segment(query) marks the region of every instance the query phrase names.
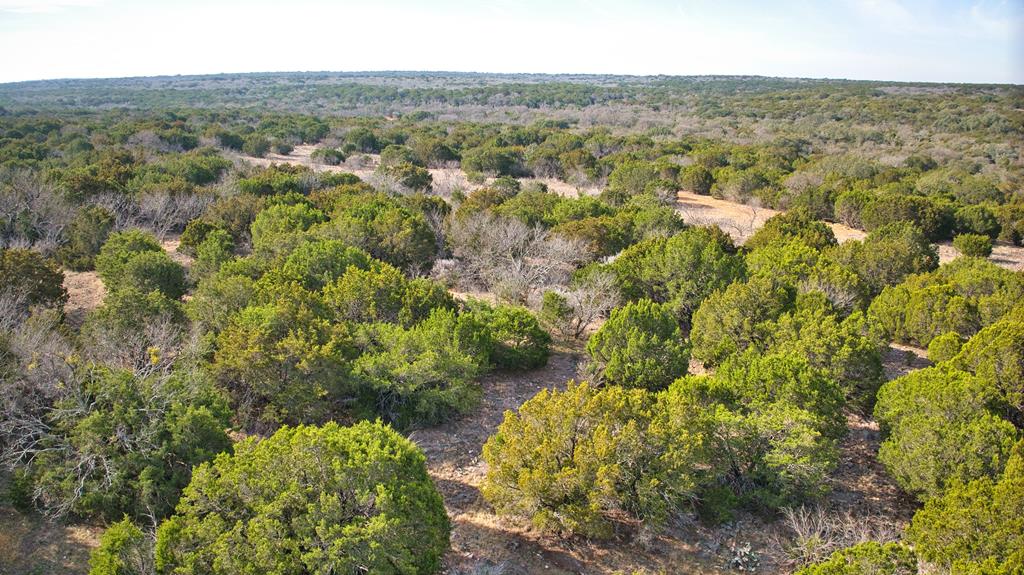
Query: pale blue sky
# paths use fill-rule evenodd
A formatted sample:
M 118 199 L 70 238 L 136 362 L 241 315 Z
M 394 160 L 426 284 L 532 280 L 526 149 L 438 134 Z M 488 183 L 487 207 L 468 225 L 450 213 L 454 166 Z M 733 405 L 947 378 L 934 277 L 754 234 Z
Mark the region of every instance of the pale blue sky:
M 784 0 L 780 1 L 732 0 L 629 1 L 591 0 L 436 0 L 296 1 L 237 0 L 0 0 L 0 82 L 36 79 L 268 71 L 440 70 L 502 72 L 665 74 L 743 74 L 888 80 L 1024 83 L 1024 0 Z

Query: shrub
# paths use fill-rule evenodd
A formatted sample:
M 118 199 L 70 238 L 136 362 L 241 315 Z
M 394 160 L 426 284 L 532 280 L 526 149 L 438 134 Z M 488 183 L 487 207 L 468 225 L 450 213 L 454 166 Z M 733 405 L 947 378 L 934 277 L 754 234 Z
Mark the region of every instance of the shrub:
M 114 217 L 107 209 L 97 206 L 88 206 L 79 211 L 69 225 L 65 234 L 66 242 L 57 250 L 57 259 L 64 265 L 71 269 L 78 271 L 91 270 L 94 266 L 94 259 L 107 239 L 115 223 Z
M 938 254 L 921 230 L 911 222 L 898 222 L 873 230 L 862 242 L 849 241 L 831 251 L 831 255 L 841 264 L 854 271 L 868 289 L 868 295 L 872 297 L 877 296 L 885 287 L 898 284 L 910 275 L 932 271 L 938 266 Z
M 299 246 L 290 254 L 281 266 L 281 271 L 284 277 L 298 282 L 309 291 L 318 291 L 342 276 L 350 266 L 363 270 L 369 269 L 371 265 L 371 258 L 366 252 L 337 240 L 322 240 L 305 243 Z
M 203 241 L 196 250 L 196 255 L 190 271 L 192 278 L 196 280 L 208 277 L 217 272 L 220 266 L 232 258 L 235 248 L 234 240 L 226 230 L 216 229 L 206 235 Z
M 1000 206 L 997 212 L 1001 231 L 998 239 L 1005 241 L 1014 245 L 1021 245 L 1024 240 L 1024 203 L 1015 203 Z
M 321 237 L 341 240 L 351 245 L 365 250 L 374 257 L 404 270 L 417 270 L 428 269 L 437 257 L 438 249 L 437 238 L 423 214 L 398 204 L 396 200 L 379 194 L 349 194 L 339 197 L 330 223 L 320 230 Z
M 619 295 L 614 276 L 599 268 L 594 268 L 578 275 L 567 289 L 546 291 L 543 295 L 539 317 L 549 328 L 557 332 L 564 338 L 580 339 L 593 322 L 607 316 L 619 303 Z
M 662 257 L 655 264 L 658 277 L 656 281 L 665 287 L 664 299 L 671 307 L 684 325 L 688 325 L 691 317 L 705 299 L 716 290 L 723 289 L 735 281 L 744 277 L 745 272 L 743 259 L 737 254 L 731 240 L 716 227 L 694 227 L 686 230 L 669 238 L 665 245 Z
M 613 310 L 610 317 L 590 339 L 586 348 L 594 367 L 604 382 L 631 387 L 638 387 L 654 391 L 667 387 L 671 382 L 687 373 L 689 358 L 689 351 L 684 344 L 683 337 L 674 317 L 665 306 L 646 300 L 640 300 Z
M 1008 418 L 1024 429 L 1024 308 L 1017 308 L 1021 310 L 982 330 L 965 343 L 951 363 L 954 367 L 974 374 L 988 387 L 996 391 L 1000 400 L 1008 409 L 1002 410 Z
M 704 166 L 698 164 L 694 164 L 683 169 L 679 178 L 680 184 L 684 189 L 698 194 L 705 195 L 710 194 L 712 187 L 715 183 L 714 177 L 711 171 Z
M 693 494 L 696 484 L 691 453 L 700 437 L 671 433 L 659 424 L 652 405 L 652 396 L 643 390 L 628 390 L 614 386 L 596 389 L 586 384 L 570 384 L 565 391 L 543 390 L 514 412 L 508 410 L 496 433 L 484 444 L 483 457 L 489 466 L 481 491 L 499 514 L 526 517 L 541 530 L 596 537 L 610 537 L 614 517 L 621 512 L 643 520 L 645 529 L 656 530 Z
M 383 166 L 378 170 L 381 174 L 394 179 L 399 185 L 410 190 L 429 190 L 433 182 L 433 179 L 429 171 L 424 168 L 407 163 L 400 163 L 392 165 Z
M 624 297 L 631 299 L 647 298 L 657 302 L 670 304 L 682 326 L 689 325 L 691 317 L 703 301 L 716 290 L 722 290 L 745 275 L 744 259 L 737 253 L 730 239 L 717 228 L 694 227 L 685 230 L 667 239 L 657 238 L 643 241 L 623 251 L 607 268 L 615 275 Z
M 242 152 L 248 155 L 258 157 L 263 157 L 270 149 L 271 143 L 267 138 L 257 133 L 254 133 L 247 136 L 243 139 Z
M 795 239 L 801 240 L 804 244 L 820 251 L 826 248 L 837 244 L 834 234 L 828 225 L 813 218 L 809 211 L 802 209 L 795 209 L 771 217 L 747 240 L 745 247 L 752 250 L 767 246 L 779 244 Z
M 492 144 L 488 144 L 462 151 L 461 167 L 469 174 L 475 173 L 502 176 L 515 176 L 521 169 L 523 162 L 522 152 L 520 148 L 512 147 L 503 147 Z
M 985 235 L 964 233 L 956 236 L 953 240 L 953 245 L 963 256 L 986 258 L 991 255 L 993 247 L 991 238 Z
M 973 205 L 963 207 L 957 210 L 954 215 L 955 223 L 955 231 L 959 234 L 973 234 L 982 235 L 994 240 L 1000 235 L 1001 227 L 995 215 L 988 207 L 977 205 Z
M 585 246 L 591 257 L 596 259 L 613 255 L 619 252 L 632 241 L 631 231 L 628 220 L 622 217 L 598 216 L 563 223 L 553 227 L 551 233 L 570 240 L 574 240 Z
M 148 575 L 155 572 L 153 552 L 153 543 L 150 537 L 137 526 L 127 517 L 109 526 L 100 537 L 99 545 L 91 552 L 89 562 L 89 575 Z
M 219 332 L 226 326 L 233 315 L 250 304 L 256 292 L 255 282 L 251 277 L 232 273 L 225 273 L 227 266 L 222 266 L 218 272 L 202 280 L 186 305 L 185 310 L 194 325 L 204 332 Z
M 190 476 L 192 467 L 231 447 L 227 433 L 228 413 L 224 401 L 200 375 L 188 373 L 144 377 L 134 376 L 130 372 L 89 366 L 82 369 L 72 389 L 67 389 L 46 418 L 46 432 L 37 438 L 42 449 L 25 464 L 32 477 L 37 504 L 54 516 L 69 513 L 84 517 L 98 517 L 113 521 L 127 513 L 130 517 L 160 519 L 171 512 Z
M 542 298 L 540 310 L 538 312 L 538 319 L 551 329 L 556 331 L 564 337 L 571 335 L 573 331 L 570 326 L 573 318 L 573 308 L 570 304 L 567 297 L 560 293 L 552 290 L 544 291 Z
M 271 146 L 274 152 L 278 154 L 287 156 L 294 150 L 294 146 L 290 143 L 282 140 L 276 140 Z
M 212 369 L 218 380 L 232 394 L 240 420 L 247 426 L 264 428 L 282 423 L 323 422 L 336 408 L 336 402 L 350 387 L 348 361 L 354 354 L 347 324 L 328 321 L 318 313 L 318 302 L 309 295 L 292 290 L 268 303 L 246 307 L 234 315 L 217 337 Z
M 408 329 L 393 324 L 373 324 L 365 327 L 359 335 L 363 353 L 353 364 L 353 373 L 359 387 L 358 392 L 365 415 L 379 417 L 404 427 L 439 423 L 474 406 L 479 399 L 480 389 L 475 380 L 486 368 L 492 347 L 489 331 L 470 314 L 457 315 L 451 310 L 436 309 L 424 321 Z
M 862 215 L 866 206 L 874 200 L 874 194 L 870 192 L 862 190 L 850 190 L 840 193 L 837 197 L 834 204 L 834 215 L 838 221 L 848 226 L 859 229 L 865 229 L 865 225 L 862 219 Z
M 937 241 L 950 237 L 954 226 L 952 209 L 947 202 L 932 198 L 901 194 L 882 194 L 875 197 L 863 207 L 861 218 L 865 230 L 872 231 L 894 222 L 907 221 L 918 225 L 930 240 Z
M 124 265 L 121 278 L 114 284 L 107 283 L 108 289 L 119 290 L 128 287 L 133 287 L 144 293 L 156 290 L 173 299 L 178 299 L 186 292 L 185 271 L 180 264 L 171 259 L 167 253 L 162 250 L 158 252 L 140 252 L 129 259 Z
M 261 442 L 252 437 L 236 444 L 234 455 L 225 454 L 196 470 L 175 515 L 163 524 L 157 532 L 156 561 L 159 572 L 198 573 L 233 575 L 266 571 L 282 573 L 352 573 L 362 571 L 385 574 L 436 572 L 449 545 L 450 526 L 441 498 L 426 470 L 424 457 L 414 444 L 381 424 L 360 423 L 349 428 L 330 423 L 322 427 L 284 428 Z
M 195 253 L 198 248 L 206 238 L 207 234 L 219 229 L 224 229 L 216 223 L 201 218 L 197 218 L 188 222 L 185 227 L 180 238 L 180 243 L 178 249 L 180 251 L 194 257 Z
M 346 158 L 344 153 L 340 149 L 334 148 L 328 148 L 320 147 L 313 151 L 309 158 L 315 162 L 335 166 L 340 164 L 345 161 Z
M 928 347 L 928 358 L 931 362 L 936 364 L 944 362 L 956 356 L 960 351 L 964 342 L 960 335 L 954 332 L 949 332 L 933 338 Z
M 955 482 L 941 496 L 930 499 L 915 515 L 907 531 L 907 537 L 923 560 L 945 571 L 956 573 L 1020 573 L 1024 568 L 1024 483 L 1024 440 L 1017 443 L 1002 475 L 997 478 L 983 477 L 967 483 Z
M 250 228 L 257 215 L 266 205 L 266 199 L 250 194 L 238 194 L 217 200 L 208 207 L 203 217 L 213 225 L 227 230 L 233 237 L 237 245 L 248 245 L 251 241 Z M 194 245 L 199 245 L 197 240 Z M 183 236 L 182 242 L 186 241 Z
M 493 308 L 478 305 L 474 312 L 480 322 L 488 328 L 493 345 L 490 355 L 490 363 L 501 369 L 521 370 L 538 368 L 546 365 L 550 354 L 551 336 L 542 329 L 536 317 L 528 310 L 520 306 L 500 305 Z
M 812 366 L 824 370 L 842 389 L 847 400 L 863 412 L 869 412 L 874 404 L 876 392 L 884 380 L 884 373 L 880 342 L 870 334 L 868 322 L 862 313 L 856 312 L 842 321 L 825 306 L 816 306 L 805 304 L 796 310 L 784 314 L 775 322 L 766 326 L 767 340 L 758 346 L 765 352 L 789 352 L 802 354 Z
M 378 138 L 370 129 L 363 127 L 357 127 L 350 130 L 345 136 L 346 141 L 354 146 L 356 150 L 365 153 L 375 153 L 380 151 L 380 143 Z
M 607 198 L 611 199 L 613 204 L 620 204 L 625 202 L 631 197 L 643 193 L 653 184 L 660 179 L 659 171 L 653 163 L 639 160 L 628 160 L 617 164 L 609 175 L 607 189 L 604 193 Z
M 791 405 L 813 414 L 818 418 L 817 429 L 824 435 L 834 438 L 842 437 L 846 431 L 846 420 L 842 410 L 844 406 L 843 390 L 825 372 L 812 366 L 802 354 L 791 351 L 760 356 L 751 350 L 741 356 L 736 357 L 721 365 L 714 378 L 715 383 L 728 391 L 731 401 L 744 406 L 747 410 L 756 411 L 775 403 Z
M 735 353 L 743 351 L 764 335 L 767 326 L 790 307 L 792 299 L 790 292 L 768 280 L 759 279 L 744 283 L 733 283 L 723 291 L 714 293 L 703 302 L 694 315 L 691 339 L 694 358 L 708 365 L 716 365 Z
M 886 435 L 879 452 L 879 459 L 903 488 L 923 501 L 941 494 L 951 480 L 966 481 L 981 477 L 996 476 L 1001 472 L 1018 433 L 1013 425 L 990 412 L 989 407 L 995 399 L 995 391 L 970 374 L 936 368 L 927 368 L 886 383 L 879 392 L 874 413 Z
M 671 419 L 668 425 L 674 435 L 687 430 L 690 436 L 705 438 L 699 452 L 699 465 L 703 471 L 698 493 L 700 498 L 699 511 L 704 517 L 718 521 L 729 519 L 734 508 L 742 506 L 762 510 L 775 510 L 821 496 L 827 489 L 826 479 L 835 466 L 838 458 L 834 440 L 822 434 L 823 420 L 821 416 L 784 401 L 752 401 L 756 396 L 747 397 L 716 377 L 689 376 L 676 381 L 660 399 Z
M 271 200 L 286 197 L 290 194 L 295 194 L 302 196 L 308 193 L 312 180 L 312 174 L 307 168 L 286 164 L 272 164 L 269 168 L 261 169 L 246 177 L 237 179 L 237 186 L 242 195 L 264 197 L 269 196 Z
M 872 541 L 868 541 L 834 552 L 827 560 L 802 568 L 795 575 L 916 575 L 918 571 L 917 558 L 908 547 L 898 543 L 888 543 L 884 544 Z
M 153 235 L 136 229 L 111 234 L 101 249 L 95 260 L 96 270 L 106 286 L 112 290 L 117 289 L 125 277 L 125 270 L 129 261 L 141 252 L 162 252 L 162 247 Z
M 259 212 L 251 226 L 252 243 L 254 252 L 267 255 L 271 257 L 288 253 L 300 244 L 307 238 L 305 232 L 313 226 L 326 220 L 326 216 L 320 211 L 304 203 L 291 205 L 283 204 L 273 205 Z
M 0 249 L 0 294 L 11 294 L 23 298 L 27 305 L 37 305 L 56 308 L 61 311 L 69 295 L 63 286 L 64 274 L 54 263 L 36 252 L 25 249 L 12 248 L 10 249 Z
M 389 265 L 371 261 L 367 270 L 350 265 L 338 279 L 323 288 L 324 302 L 335 318 L 342 321 L 399 323 L 407 327 L 426 318 L 434 308 L 455 308 L 454 301 L 441 284 L 427 279 L 408 280 L 399 270 Z
M 868 315 L 873 325 L 886 337 L 905 343 L 927 346 L 933 338 L 948 332 L 955 332 L 967 339 L 982 328 L 998 321 L 1024 298 L 1024 277 L 980 258 L 959 258 L 931 272 L 908 277 L 903 283 L 885 289 L 871 304 Z

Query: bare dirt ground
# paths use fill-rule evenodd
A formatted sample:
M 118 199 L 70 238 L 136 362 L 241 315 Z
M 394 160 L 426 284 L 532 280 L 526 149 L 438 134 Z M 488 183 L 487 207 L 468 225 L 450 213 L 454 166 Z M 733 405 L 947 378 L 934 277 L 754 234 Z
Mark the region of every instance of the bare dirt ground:
M 180 235 L 172 235 L 161 241 L 161 246 L 165 252 L 167 252 L 171 259 L 182 265 L 186 270 L 190 269 L 194 259 L 187 254 L 178 251 L 180 244 Z
M 780 212 L 772 209 L 747 205 L 685 191 L 677 191 L 678 209 L 684 221 L 697 225 L 717 225 L 732 236 L 735 241 L 742 243 L 747 239 L 770 218 Z M 862 239 L 866 236 L 865 232 L 837 223 L 829 223 L 837 239 L 840 243 L 853 239 Z
M 37 575 L 83 573 L 87 572 L 89 553 L 98 543 L 102 528 L 88 525 L 66 525 L 48 522 L 35 515 L 24 515 L 6 506 L 0 506 L 0 575 Z
M 65 306 L 65 314 L 69 323 L 74 326 L 80 326 L 84 320 L 86 313 L 99 306 L 102 302 L 106 292 L 104 285 L 95 271 L 83 272 L 77 272 L 69 270 L 64 270 L 64 286 L 68 294 L 68 300 Z

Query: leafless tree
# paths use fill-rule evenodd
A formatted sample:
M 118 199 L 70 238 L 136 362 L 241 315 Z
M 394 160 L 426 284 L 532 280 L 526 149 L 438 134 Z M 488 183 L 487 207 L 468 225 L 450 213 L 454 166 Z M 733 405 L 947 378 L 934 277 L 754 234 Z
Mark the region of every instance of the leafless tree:
M 182 147 L 169 144 L 158 136 L 153 130 L 141 130 L 128 137 L 127 145 L 146 149 L 144 150 L 160 153 L 164 153 L 178 151 L 182 151 Z
M 143 329 L 139 331 L 110 328 L 98 325 L 89 330 L 89 337 L 84 346 L 83 352 L 88 359 L 97 363 L 128 370 L 140 377 L 144 377 L 159 373 L 169 373 L 184 341 L 185 334 L 179 324 L 170 315 L 162 315 L 146 322 Z
M 563 337 L 568 338 L 580 339 L 594 322 L 605 317 L 619 304 L 620 294 L 614 275 L 606 272 L 595 272 L 570 287 L 554 290 L 564 298 L 570 312 L 559 325 L 553 326 Z
M 399 178 L 387 170 L 377 169 L 367 178 L 367 182 L 374 188 L 380 191 L 393 196 L 404 196 L 412 194 L 413 190 L 403 185 Z
M 45 455 L 49 466 L 59 466 L 59 473 L 66 474 L 66 479 L 58 482 L 42 482 L 34 486 L 32 496 L 46 516 L 60 518 L 71 512 L 85 493 L 87 483 L 109 485 L 114 483 L 119 466 L 105 452 L 79 449 L 67 431 L 95 410 L 95 393 L 88 385 L 93 373 L 91 364 L 78 358 L 75 347 L 63 333 L 56 314 L 36 314 L 26 317 L 13 294 L 0 294 L 0 332 L 4 336 L 13 369 L 0 380 L 0 464 L 10 469 L 33 465 L 38 458 Z M 145 394 L 140 424 L 129 429 L 120 427 L 109 440 L 118 442 L 117 451 L 143 453 L 156 451 L 161 448 L 160 424 L 169 409 L 183 396 L 182 377 L 202 377 L 197 370 L 175 370 L 175 385 L 168 385 L 170 379 L 169 358 L 136 370 L 140 391 Z M 147 513 L 154 529 L 158 519 L 155 508 Z M 149 342 L 160 340 L 161 335 L 148 333 Z
M 213 200 L 211 196 L 200 194 L 173 194 L 163 191 L 145 193 L 139 198 L 138 209 L 138 214 L 142 224 L 149 229 L 161 240 L 165 239 L 169 233 L 183 230 L 186 224 L 193 219 L 200 216 Z
M 731 218 L 725 222 L 723 227 L 730 229 L 735 232 L 735 237 L 737 241 L 744 241 L 750 237 L 757 230 L 759 217 L 760 214 L 758 205 L 747 204 L 743 208 L 744 215 Z
M 463 278 L 486 288 L 511 301 L 524 302 L 531 291 L 548 286 L 563 284 L 574 268 L 586 258 L 586 249 L 580 242 L 552 236 L 541 226 L 530 226 L 515 218 L 502 218 L 481 212 L 452 223 L 449 236 L 455 257 L 462 267 Z
M 53 186 L 43 181 L 36 173 L 27 170 L 5 169 L 0 172 L 0 246 L 13 246 L 34 247 L 48 252 L 59 246 L 65 229 L 73 217 L 74 209 Z M 32 236 L 25 235 L 27 230 Z
M 123 230 L 140 226 L 141 218 L 140 210 L 138 202 L 132 197 L 125 194 L 115 193 L 107 193 L 96 196 L 92 201 L 94 204 L 104 208 L 114 216 L 114 230 Z

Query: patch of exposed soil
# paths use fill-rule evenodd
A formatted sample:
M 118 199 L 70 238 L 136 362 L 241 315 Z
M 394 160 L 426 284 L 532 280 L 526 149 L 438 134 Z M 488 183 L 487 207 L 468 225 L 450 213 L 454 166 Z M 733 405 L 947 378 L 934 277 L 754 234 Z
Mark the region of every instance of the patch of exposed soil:
M 885 352 L 883 356 L 883 366 L 885 374 L 887 380 L 891 380 L 911 372 L 931 365 L 927 358 L 927 350 L 912 346 L 892 343 Z
M 1016 271 L 1024 271 L 1024 248 L 1004 243 L 1000 243 L 993 246 L 993 250 L 988 259 L 995 264 L 1008 269 Z M 937 244 L 937 248 L 940 263 L 945 263 L 953 260 L 960 256 L 959 251 L 951 245 L 953 243 L 948 241 Z
M 832 490 L 828 497 L 829 507 L 841 513 L 855 517 L 865 523 L 876 523 L 875 531 L 901 531 L 909 522 L 916 507 L 914 500 L 902 492 L 876 457 L 882 438 L 876 421 L 851 413 L 847 418 L 848 434 L 839 445 L 840 451 L 839 465 L 832 476 Z
M 87 313 L 102 304 L 106 291 L 102 281 L 95 271 L 79 272 L 64 270 L 64 286 L 68 294 L 68 300 L 65 306 L 65 314 L 68 322 L 74 326 L 81 326 Z
M 49 522 L 37 515 L 24 515 L 6 506 L 1 506 L 0 514 L 0 575 L 81 574 L 88 572 L 88 559 L 90 551 L 97 545 L 102 528 L 88 525 L 67 525 Z
M 678 205 L 677 209 L 686 223 L 697 225 L 717 225 L 732 236 L 735 242 L 743 243 L 770 218 L 780 212 L 772 209 L 743 204 L 680 190 L 677 194 Z M 862 231 L 837 223 L 829 223 L 839 243 L 854 239 L 862 239 L 866 234 Z
M 162 249 L 167 252 L 171 259 L 183 266 L 186 270 L 190 269 L 193 262 L 193 258 L 185 253 L 178 251 L 181 243 L 180 235 L 175 235 L 164 239 L 161 243 Z

